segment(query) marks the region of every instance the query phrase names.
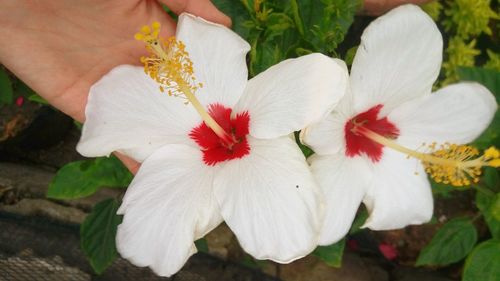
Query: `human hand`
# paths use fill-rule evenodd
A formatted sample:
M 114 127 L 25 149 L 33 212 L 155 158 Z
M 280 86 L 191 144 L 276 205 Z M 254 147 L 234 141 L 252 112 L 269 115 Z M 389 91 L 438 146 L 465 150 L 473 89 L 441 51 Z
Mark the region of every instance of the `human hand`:
M 104 75 L 117 65 L 126 64 L 140 64 L 139 58 L 146 53 L 143 43 L 133 39 L 134 35 L 142 25 L 158 20 L 162 25 L 162 36 L 168 37 L 175 33 L 175 23 L 162 8 L 161 4 L 165 4 L 176 14 L 188 12 L 225 25 L 231 25 L 231 20 L 217 9 L 209 0 L 117 0 L 99 1 L 95 0 L 77 1 L 62 0 L 46 1 L 18 0 L 0 0 L 0 36 L 2 40 L 0 47 L 0 62 L 55 107 L 82 123 L 85 118 L 85 107 L 90 87 Z M 126 156 L 116 154 L 133 173 L 138 169 L 139 164 Z

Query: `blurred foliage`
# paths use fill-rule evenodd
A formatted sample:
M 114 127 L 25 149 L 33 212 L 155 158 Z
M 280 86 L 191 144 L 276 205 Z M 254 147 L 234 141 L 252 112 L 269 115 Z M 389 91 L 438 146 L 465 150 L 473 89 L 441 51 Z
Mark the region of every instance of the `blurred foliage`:
M 12 83 L 9 76 L 6 71 L 2 68 L 0 68 L 0 106 L 3 105 L 8 105 L 13 103 L 14 97 Z
M 490 0 L 446 0 L 447 6 L 445 13 L 446 17 L 443 21 L 443 24 L 447 32 L 453 31 L 458 37 L 465 39 L 484 33 L 488 35 L 492 35 L 492 31 L 489 26 L 490 20 L 499 18 L 498 14 L 492 10 Z
M 487 87 L 495 96 L 498 104 L 500 100 L 500 72 L 495 70 L 473 67 L 460 67 L 458 70 L 458 75 L 462 81 L 470 81 L 477 82 Z M 497 110 L 490 125 L 473 143 L 478 149 L 485 149 L 492 145 L 500 148 L 500 111 Z
M 422 9 L 435 21 L 437 21 L 439 18 L 443 9 L 443 5 L 438 1 L 432 1 L 422 6 Z
M 361 2 L 360 0 L 291 0 L 287 1 L 277 0 L 264 1 L 260 0 L 243 0 L 239 1 L 223 0 L 214 0 L 214 4 L 221 10 L 230 16 L 233 21 L 233 29 L 241 36 L 250 43 L 252 48 L 249 57 L 249 71 L 251 78 L 271 66 L 285 59 L 299 56 L 314 52 L 318 52 L 337 57 L 336 49 L 343 40 L 346 33 L 354 19 L 354 15 Z
M 448 48 L 446 50 L 447 60 L 443 62 L 442 66 L 446 78 L 441 82 L 442 86 L 455 82 L 459 80 L 459 76 L 457 72 L 459 67 L 470 67 L 475 65 L 475 58 L 480 54 L 479 50 L 475 49 L 476 44 L 476 40 L 473 40 L 467 43 L 462 38 L 458 37 L 453 37 L 449 42 Z
M 21 98 L 26 98 L 30 101 L 41 104 L 45 105 L 49 105 L 47 101 L 35 93 L 32 89 L 2 66 L 0 64 L 0 106 L 7 105 L 12 105 L 16 99 Z
M 459 77 L 457 73 L 458 67 L 471 66 L 478 66 L 477 61 L 478 57 L 482 61 L 487 61 L 480 63 L 486 68 L 500 70 L 500 66 L 498 50 L 498 37 L 494 34 L 498 34 L 498 19 L 500 18 L 498 12 L 498 2 L 487 0 L 437 0 L 424 5 L 423 9 L 446 31 L 445 36 L 445 56 L 443 64 L 442 79 L 438 82 L 441 87 L 459 81 Z M 496 44 L 497 48 L 491 49 L 487 49 Z
M 488 49 L 486 51 L 489 58 L 489 59 L 484 66 L 484 68 L 493 70 L 500 71 L 500 54 L 494 52 Z

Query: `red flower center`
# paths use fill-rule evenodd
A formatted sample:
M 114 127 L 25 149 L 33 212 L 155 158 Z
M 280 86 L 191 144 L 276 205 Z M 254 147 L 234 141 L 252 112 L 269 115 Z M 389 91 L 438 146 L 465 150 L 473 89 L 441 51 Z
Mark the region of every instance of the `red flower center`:
M 238 114 L 233 118 L 231 118 L 232 109 L 219 104 L 212 104 L 208 106 L 208 113 L 224 130 L 228 134 L 229 138 L 222 139 L 218 136 L 203 122 L 198 126 L 192 129 L 189 135 L 200 147 L 203 154 L 203 160 L 207 165 L 211 166 L 224 161 L 243 157 L 249 154 L 250 148 L 246 137 L 249 132 L 249 125 L 250 115 L 246 111 Z
M 399 129 L 385 117 L 379 119 L 378 115 L 383 106 L 384 105 L 379 104 L 357 115 L 345 123 L 346 156 L 353 157 L 364 153 L 374 162 L 378 162 L 382 156 L 383 145 L 377 143 L 366 137 L 362 133 L 362 128 L 367 129 L 372 131 L 387 138 L 394 139 L 399 136 Z

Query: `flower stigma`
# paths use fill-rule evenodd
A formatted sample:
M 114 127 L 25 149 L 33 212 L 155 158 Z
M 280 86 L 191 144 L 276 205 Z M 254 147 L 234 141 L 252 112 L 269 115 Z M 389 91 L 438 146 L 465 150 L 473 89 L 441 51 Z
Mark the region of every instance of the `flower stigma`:
M 185 49 L 185 45 L 174 36 L 164 39 L 159 36 L 161 26 L 159 22 L 153 22 L 151 26 L 143 26 L 138 33 L 134 36 L 136 40 L 144 42 L 150 54 L 148 57 L 141 57 L 141 61 L 144 65 L 144 71 L 147 74 L 160 85 L 159 88 L 161 92 L 166 92 L 168 95 L 185 99 L 187 104 L 191 103 L 201 117 L 204 122 L 222 141 L 228 144 L 234 143 L 234 138 L 223 129 L 206 110 L 195 96 L 196 91 L 203 86 L 202 83 L 197 83 L 194 74 L 193 63 L 189 57 L 189 53 Z
M 427 153 L 421 152 L 407 148 L 395 142 L 394 138 L 384 136 L 376 132 L 365 126 L 363 122 L 356 122 L 350 129 L 353 134 L 367 138 L 380 145 L 391 148 L 406 155 L 421 160 L 426 172 L 438 183 L 450 184 L 454 186 L 466 186 L 479 181 L 482 167 L 500 167 L 500 151 L 493 146 L 485 150 L 483 155 L 480 154 L 478 149 L 468 145 L 461 145 L 446 143 L 439 145 L 433 143 L 427 146 L 433 152 Z

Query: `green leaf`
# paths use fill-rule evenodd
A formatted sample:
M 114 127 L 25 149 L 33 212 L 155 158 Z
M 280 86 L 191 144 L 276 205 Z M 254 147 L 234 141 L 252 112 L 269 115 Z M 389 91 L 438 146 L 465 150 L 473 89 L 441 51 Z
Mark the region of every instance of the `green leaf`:
M 200 238 L 194 242 L 197 249 L 200 252 L 208 253 L 209 249 L 207 241 L 205 238 Z
M 450 198 L 456 193 L 454 192 L 464 191 L 469 189 L 471 188 L 466 186 L 462 187 L 457 187 L 450 184 L 438 183 L 436 183 L 433 179 L 429 179 L 432 188 L 432 192 L 434 196 L 439 196 L 445 198 Z
M 320 246 L 315 249 L 312 254 L 316 256 L 327 264 L 327 265 L 338 268 L 341 266 L 342 262 L 342 258 L 345 246 L 345 239 L 343 239 L 338 242 L 334 244 L 327 246 Z
M 241 1 L 227 0 L 212 0 L 213 4 L 220 10 L 230 17 L 232 20 L 232 29 L 237 33 L 244 38 L 248 39 L 249 28 L 245 24 L 252 19 L 251 18 L 248 9 L 245 8 L 245 4 Z
M 57 199 L 73 199 L 88 196 L 92 194 L 102 187 L 123 187 L 128 186 L 132 178 L 131 174 L 115 156 L 109 158 L 98 158 L 94 160 L 88 160 L 72 162 L 62 167 L 57 173 L 50 185 L 47 193 L 47 197 Z
M 45 105 L 49 105 L 49 104 L 45 99 L 40 96 L 36 94 L 35 94 L 28 96 L 28 100 L 41 104 Z
M 74 120 L 73 124 L 74 124 L 76 128 L 80 131 L 83 129 L 83 124 L 75 120 Z
M 294 132 L 294 134 L 295 140 L 297 144 L 306 158 L 307 158 L 313 154 L 314 154 L 314 151 L 312 149 L 305 145 L 300 142 L 300 132 Z
M 86 218 L 80 227 L 81 247 L 95 272 L 99 274 L 103 272 L 117 257 L 117 252 L 115 244 L 115 238 L 118 224 L 120 224 L 122 220 L 121 216 L 116 215 L 119 205 L 119 203 L 114 199 L 107 199 L 95 205 L 91 213 Z
M 17 80 L 17 82 L 15 85 L 16 93 L 25 97 L 28 97 L 32 95 L 36 95 L 36 92 L 34 91 L 22 81 L 21 80 Z
M 491 146 L 493 146 L 500 147 L 500 110 L 497 110 L 492 121 L 489 126 L 473 143 L 473 145 L 477 147 L 479 149 L 485 149 Z
M 258 270 L 262 270 L 262 269 L 270 264 L 270 261 L 266 260 L 258 260 L 249 255 L 245 253 L 244 252 L 243 256 L 239 262 L 243 265 L 250 268 Z
M 468 81 L 474 81 L 479 83 L 483 85 L 489 89 L 495 96 L 497 100 L 497 104 L 500 99 L 500 72 L 495 70 L 473 67 L 458 67 L 458 73 L 461 80 Z M 488 128 L 484 131 L 482 135 L 475 140 L 473 144 L 480 149 L 484 149 L 492 145 L 500 146 L 500 111 L 497 111 L 495 115 L 493 120 Z
M 344 60 L 346 64 L 346 65 L 350 66 L 353 63 L 355 55 L 359 46 L 355 46 L 351 48 L 346 52 Z
M 462 281 L 496 281 L 500 280 L 500 241 L 498 240 L 492 239 L 479 244 L 468 257 L 465 263 Z
M 462 260 L 471 251 L 477 241 L 477 232 L 474 226 L 469 219 L 457 218 L 459 219 L 454 219 L 445 224 L 435 235 L 427 246 L 421 251 L 416 263 L 417 266 L 424 265 L 447 265 Z
M 481 212 L 488 227 L 491 233 L 494 238 L 500 239 L 500 220 L 497 216 L 498 210 L 498 206 L 500 198 L 500 194 L 493 194 L 489 195 L 482 192 L 476 192 L 476 205 Z
M 491 206 L 491 213 L 492 217 L 496 219 L 496 220 L 500 222 L 500 194 L 497 194 Z
M 358 212 L 356 216 L 349 232 L 350 235 L 354 234 L 362 230 L 361 227 L 365 222 L 369 215 L 367 210 L 365 209 L 367 208 L 364 208 L 359 211 Z
M 297 0 L 290 0 L 290 5 L 292 13 L 293 18 L 297 29 L 299 33 L 303 36 L 305 35 L 304 28 L 304 23 L 302 22 L 302 18 L 301 18 L 298 5 Z
M 271 66 L 276 64 L 284 59 L 285 59 L 283 52 L 278 45 L 271 41 L 267 41 L 261 42 L 257 41 L 257 44 L 255 44 L 255 53 L 254 51 L 255 56 L 251 57 L 250 68 L 251 75 L 254 76 L 265 70 Z
M 8 105 L 13 103 L 13 92 L 12 83 L 6 71 L 2 68 L 0 68 L 0 105 Z
M 500 72 L 490 69 L 474 67 L 458 67 L 458 74 L 461 80 L 466 81 L 474 81 L 480 83 L 486 87 L 496 96 L 498 101 L 500 94 Z
M 295 22 L 297 26 L 298 30 L 302 30 L 303 38 L 315 47 L 314 51 L 326 53 L 332 53 L 343 40 L 345 34 L 353 21 L 355 13 L 361 1 L 343 0 L 296 0 L 297 9 L 293 9 L 294 14 L 298 12 L 298 15 L 294 15 Z
M 500 178 L 499 173 L 500 171 L 495 168 L 491 167 L 488 167 L 484 168 L 484 175 L 482 179 L 488 188 L 496 192 L 500 191 Z
M 294 25 L 293 20 L 285 14 L 283 13 L 273 13 L 271 14 L 270 14 L 266 21 L 266 29 L 264 37 L 265 36 L 266 40 L 272 40 L 274 37 L 283 35 L 284 31 L 290 28 Z

